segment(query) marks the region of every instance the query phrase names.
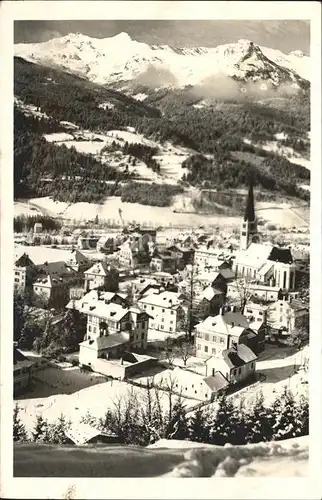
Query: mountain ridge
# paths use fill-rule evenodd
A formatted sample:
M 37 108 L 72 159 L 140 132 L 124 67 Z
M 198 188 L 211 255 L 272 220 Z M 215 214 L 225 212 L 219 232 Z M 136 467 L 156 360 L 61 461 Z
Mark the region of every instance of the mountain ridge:
M 100 39 L 87 36 L 80 33 L 73 33 L 44 42 L 15 45 L 15 55 L 35 63 L 58 67 L 84 76 L 91 81 L 100 84 L 118 85 L 121 81 L 126 87 L 133 81 L 146 84 L 153 88 L 167 87 L 180 88 L 202 84 L 211 78 L 219 78 L 223 76 L 241 81 L 264 82 L 263 91 L 267 90 L 267 85 L 275 89 L 286 84 L 295 91 L 309 85 L 309 69 L 310 58 L 297 50 L 285 55 L 278 50 L 261 47 L 249 40 L 240 39 L 237 43 L 221 45 L 213 48 L 205 47 L 174 47 L 167 45 L 150 45 L 133 40 L 127 33 L 122 32 L 113 37 Z

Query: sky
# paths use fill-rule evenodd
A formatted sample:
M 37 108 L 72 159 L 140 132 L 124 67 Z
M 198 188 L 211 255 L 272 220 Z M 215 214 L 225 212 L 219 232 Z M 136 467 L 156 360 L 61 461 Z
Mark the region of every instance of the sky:
M 15 21 L 14 38 L 15 43 L 31 43 L 47 41 L 52 38 L 63 36 L 70 33 L 81 33 L 93 37 L 101 38 L 110 37 L 122 32 L 128 33 L 132 39 L 150 44 L 165 44 L 180 47 L 195 46 L 214 47 L 218 45 L 237 41 L 241 38 L 248 39 L 260 45 L 280 50 L 285 53 L 294 50 L 300 50 L 309 56 L 310 50 L 310 21 L 300 20 L 285 21 L 281 20 L 253 20 L 249 21 L 233 20 L 182 21 L 178 20 L 127 20 L 91 21 L 87 20 L 77 21 L 63 21 Z

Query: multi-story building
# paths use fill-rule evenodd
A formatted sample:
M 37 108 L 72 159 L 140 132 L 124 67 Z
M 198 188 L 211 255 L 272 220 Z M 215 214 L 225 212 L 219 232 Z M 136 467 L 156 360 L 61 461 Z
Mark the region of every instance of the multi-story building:
M 17 291 L 24 292 L 27 288 L 31 286 L 33 282 L 37 275 L 36 268 L 34 264 L 27 254 L 23 253 L 14 263 L 14 290 Z
M 284 330 L 290 333 L 297 329 L 303 329 L 308 331 L 309 327 L 309 305 L 307 301 L 290 296 L 288 297 L 284 297 L 283 300 L 278 300 L 269 306 L 267 314 L 267 322 L 269 327 L 274 330 Z
M 85 292 L 89 291 L 96 288 L 101 288 L 107 291 L 117 292 L 119 284 L 119 273 L 117 269 L 112 265 L 108 263 L 102 261 L 94 264 L 91 268 L 84 272 L 85 281 L 84 288 Z
M 146 348 L 147 340 L 149 315 L 137 307 L 133 307 L 127 308 L 118 304 L 112 303 L 97 302 L 95 305 L 86 304 L 82 309 L 82 313 L 87 315 L 87 329 L 85 339 L 80 345 L 80 354 L 79 356 L 80 364 L 92 366 L 98 358 L 108 359 L 120 358 L 125 351 L 129 351 Z
M 72 299 L 69 302 L 66 307 L 68 309 L 76 309 L 80 312 L 87 311 L 90 306 L 95 306 L 98 304 L 115 304 L 123 306 L 127 305 L 127 300 L 126 294 L 121 293 L 101 291 L 93 289 L 78 300 Z
M 89 259 L 85 256 L 78 250 L 73 248 L 70 252 L 69 256 L 67 257 L 65 261 L 68 267 L 79 273 L 83 273 L 91 267 L 91 263 Z
M 176 269 L 176 264 L 177 260 L 175 255 L 170 252 L 156 252 L 151 259 L 150 263 L 150 267 L 152 271 L 163 272 L 167 272 L 172 274 L 175 273 Z
M 210 356 L 221 357 L 223 351 L 239 344 L 244 344 L 249 346 L 256 353 L 261 352 L 265 346 L 265 332 L 262 331 L 257 333 L 252 329 L 246 317 L 241 313 L 234 311 L 229 311 L 225 312 L 223 307 L 217 316 L 210 316 L 196 326 L 195 340 L 196 348 L 196 356 L 202 358 L 206 359 Z
M 149 336 L 152 336 L 156 333 L 162 333 L 165 337 L 184 330 L 184 324 L 186 316 L 185 310 L 179 297 L 179 294 L 175 292 L 165 291 L 158 294 L 151 294 L 140 299 L 138 302 L 139 307 L 148 313 L 152 317 L 149 321 Z
M 249 296 L 249 298 L 253 297 L 254 299 L 258 299 L 264 302 L 273 302 L 277 300 L 282 295 L 282 291 L 279 287 L 275 286 L 276 287 L 255 283 L 251 283 L 246 281 L 243 285 L 235 281 L 234 281 L 227 284 L 227 296 L 237 300 L 242 298 L 242 296 Z

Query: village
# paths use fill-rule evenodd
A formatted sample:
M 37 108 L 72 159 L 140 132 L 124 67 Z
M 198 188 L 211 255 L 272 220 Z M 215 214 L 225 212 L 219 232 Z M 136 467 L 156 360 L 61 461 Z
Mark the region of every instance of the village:
M 78 426 L 81 412 L 91 411 L 99 415 L 131 389 L 144 396 L 151 386 L 156 387 L 165 400 L 169 393 L 182 397 L 187 413 L 201 407 L 211 407 L 218 395 L 224 393 L 230 398 L 253 397 L 260 391 L 268 398 L 287 387 L 298 393 L 307 393 L 309 321 L 309 244 L 295 247 L 282 244 L 265 234 L 256 217 L 253 186 L 250 182 L 239 233 L 202 227 L 184 231 L 125 224 L 114 231 L 96 230 L 98 219 L 86 230 L 71 230 L 66 224 L 53 244 L 41 244 L 43 228 L 40 222 L 34 224 L 31 244 L 29 235 L 15 235 L 14 280 L 14 399 L 23 410 L 21 416 L 27 428 L 33 426 L 39 411 L 48 419 L 58 418 L 63 411 Z

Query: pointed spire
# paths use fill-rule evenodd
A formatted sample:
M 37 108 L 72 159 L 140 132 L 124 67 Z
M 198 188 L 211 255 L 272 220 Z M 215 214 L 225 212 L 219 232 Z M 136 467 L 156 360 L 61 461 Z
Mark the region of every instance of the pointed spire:
M 249 179 L 249 187 L 246 206 L 245 209 L 244 217 L 244 221 L 253 222 L 255 221 L 255 212 L 254 203 L 253 182 L 253 176 L 254 175 L 250 174 Z

